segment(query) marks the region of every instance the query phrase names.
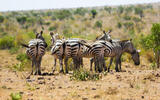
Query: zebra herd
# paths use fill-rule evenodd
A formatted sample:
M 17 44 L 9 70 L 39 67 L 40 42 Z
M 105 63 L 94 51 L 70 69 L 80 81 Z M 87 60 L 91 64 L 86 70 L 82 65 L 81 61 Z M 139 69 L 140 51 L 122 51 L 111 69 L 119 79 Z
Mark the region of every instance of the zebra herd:
M 81 65 L 83 68 L 83 57 L 87 58 L 91 58 L 90 63 L 90 69 L 92 72 L 92 67 L 93 61 L 95 66 L 95 71 L 101 72 L 103 71 L 107 71 L 107 67 L 106 66 L 104 57 L 110 57 L 110 63 L 108 67 L 108 71 L 110 71 L 110 67 L 114 58 L 115 58 L 116 64 L 115 70 L 117 72 L 121 71 L 121 57 L 124 52 L 131 54 L 133 60 L 136 66 L 140 64 L 140 60 L 139 53 L 140 51 L 135 48 L 132 42 L 132 40 L 117 40 L 111 39 L 110 33 L 111 31 L 106 32 L 104 31 L 103 30 L 103 35 L 95 39 L 97 40 L 93 41 L 95 42 L 89 43 L 84 40 L 76 38 L 64 39 L 65 38 L 61 39 L 57 38 L 59 35 L 58 33 L 54 34 L 53 32 L 50 32 L 51 40 L 51 53 L 54 57 L 54 63 L 53 72 L 55 71 L 57 59 L 59 59 L 60 71 L 60 73 L 68 73 L 68 67 L 67 63 L 69 58 L 72 58 L 73 60 L 74 67 L 75 69 L 79 69 Z M 25 47 L 26 47 L 26 54 L 31 58 L 32 62 L 32 71 L 30 75 L 29 76 L 33 74 L 33 68 L 35 65 L 36 70 L 35 74 L 41 75 L 41 69 L 40 69 L 42 57 L 44 56 L 46 47 L 47 47 L 47 44 L 45 40 L 42 35 L 43 33 L 43 31 L 39 32 L 41 33 L 36 33 L 36 39 L 34 39 L 30 40 L 28 45 L 24 44 L 21 45 Z M 63 68 L 63 59 L 64 61 L 65 67 L 65 71 Z

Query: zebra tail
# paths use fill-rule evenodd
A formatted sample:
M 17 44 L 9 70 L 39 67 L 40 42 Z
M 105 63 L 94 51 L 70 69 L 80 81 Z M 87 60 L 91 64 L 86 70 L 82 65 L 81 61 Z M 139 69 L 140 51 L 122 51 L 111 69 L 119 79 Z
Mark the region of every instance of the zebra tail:
M 25 44 L 21 43 L 22 46 L 28 48 L 29 48 L 29 46 Z

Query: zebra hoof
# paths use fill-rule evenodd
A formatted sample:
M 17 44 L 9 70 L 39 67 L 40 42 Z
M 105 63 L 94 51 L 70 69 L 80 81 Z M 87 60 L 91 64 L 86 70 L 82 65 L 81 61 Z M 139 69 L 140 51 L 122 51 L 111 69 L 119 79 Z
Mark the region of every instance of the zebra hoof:
M 41 72 L 38 72 L 38 75 L 41 75 Z
M 37 71 L 33 74 L 36 75 L 37 75 Z
M 60 73 L 64 73 L 63 70 L 60 70 Z

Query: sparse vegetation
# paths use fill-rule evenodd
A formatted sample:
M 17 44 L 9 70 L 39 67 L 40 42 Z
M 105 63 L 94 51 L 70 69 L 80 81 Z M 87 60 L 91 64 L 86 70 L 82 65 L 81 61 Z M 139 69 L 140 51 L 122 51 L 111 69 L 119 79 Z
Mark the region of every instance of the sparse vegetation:
M 93 73 L 85 70 L 83 69 L 79 69 L 81 70 L 76 70 L 74 71 L 72 76 L 69 78 L 72 80 L 84 81 L 91 80 L 99 80 L 101 78 L 100 74 Z
M 22 95 L 18 92 L 19 93 L 11 93 L 10 96 L 12 100 L 21 100 L 22 99 Z

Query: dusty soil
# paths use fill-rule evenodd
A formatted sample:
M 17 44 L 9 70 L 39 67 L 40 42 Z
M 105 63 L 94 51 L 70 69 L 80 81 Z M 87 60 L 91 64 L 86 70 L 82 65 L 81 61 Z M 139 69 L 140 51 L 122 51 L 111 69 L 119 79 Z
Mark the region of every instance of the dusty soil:
M 123 72 L 119 72 L 119 73 L 113 71 L 109 73 L 106 74 L 108 75 L 102 75 L 102 79 L 101 79 L 97 81 L 71 81 L 70 78 L 71 74 L 59 74 L 57 71 L 54 75 L 36 76 L 31 76 L 31 80 L 26 80 L 25 76 L 27 76 L 29 72 L 21 72 L 12 70 L 9 66 L 11 66 L 19 62 L 15 60 L 16 55 L 11 55 L 6 51 L 0 51 L 0 100 L 11 100 L 10 94 L 13 93 L 20 92 L 22 95 L 22 100 L 95 100 L 142 100 L 140 99 L 149 100 L 160 100 L 160 71 L 159 69 L 155 70 L 149 70 L 147 64 L 143 64 L 143 63 L 137 67 L 138 66 L 135 66 L 131 63 L 122 63 Z M 42 71 L 43 73 L 48 72 L 46 73 L 52 72 L 53 59 L 54 58 L 48 54 L 50 53 L 47 53 L 43 58 L 42 67 Z M 88 71 L 89 61 L 89 60 L 85 59 L 84 66 Z

